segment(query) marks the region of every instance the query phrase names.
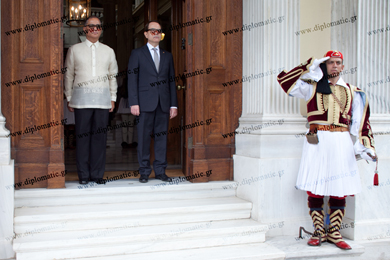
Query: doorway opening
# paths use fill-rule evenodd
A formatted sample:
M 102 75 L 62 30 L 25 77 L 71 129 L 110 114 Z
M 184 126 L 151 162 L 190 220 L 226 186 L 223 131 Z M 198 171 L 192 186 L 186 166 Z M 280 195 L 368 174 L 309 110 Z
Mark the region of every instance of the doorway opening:
M 149 20 L 158 20 L 162 27 L 165 37 L 160 43 L 160 48 L 173 54 L 176 73 L 182 72 L 184 68 L 184 50 L 180 48 L 180 42 L 173 39 L 180 39 L 180 31 L 170 30 L 171 26 L 181 20 L 181 1 L 173 0 L 147 0 L 143 1 L 137 0 L 132 1 L 124 0 L 119 0 L 115 3 L 107 3 L 102 5 L 100 1 L 92 0 L 91 5 L 92 15 L 98 16 L 101 20 L 103 25 L 116 23 L 116 25 L 104 30 L 99 41 L 113 48 L 116 54 L 118 66 L 118 72 L 127 71 L 127 64 L 132 50 L 140 47 L 146 44 L 144 34 L 144 25 Z M 138 171 L 137 147 L 138 137 L 136 125 L 132 127 L 120 127 L 107 132 L 106 161 L 104 178 L 119 175 L 125 171 Z M 64 99 L 64 118 L 68 118 L 64 130 L 65 168 L 67 172 L 66 181 L 78 181 L 76 161 L 76 137 L 74 125 L 74 113 L 68 111 L 66 99 Z M 168 147 L 167 155 L 168 165 L 166 173 L 169 177 L 184 176 L 183 168 L 183 157 L 184 133 L 168 134 Z M 116 105 L 115 109 L 110 115 L 108 125 L 113 127 L 122 123 L 137 120 L 125 109 L 127 90 L 127 82 L 126 73 L 122 73 L 117 79 L 118 87 Z M 86 37 L 82 33 L 82 27 L 74 27 L 64 26 L 64 62 L 69 46 L 85 41 Z M 173 126 L 183 125 L 184 119 L 184 91 L 177 91 L 178 97 L 178 116 L 169 122 L 169 129 Z M 154 159 L 153 139 L 151 145 L 151 166 Z M 175 84 L 180 85 L 186 84 L 181 80 Z M 154 171 L 151 172 L 150 178 L 154 178 Z

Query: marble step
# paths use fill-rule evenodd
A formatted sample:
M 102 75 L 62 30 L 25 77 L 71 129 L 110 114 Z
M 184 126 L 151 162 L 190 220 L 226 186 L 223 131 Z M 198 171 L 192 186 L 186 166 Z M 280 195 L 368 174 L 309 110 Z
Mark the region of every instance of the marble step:
M 260 243 L 265 241 L 265 234 L 268 229 L 267 225 L 262 225 L 255 221 L 250 219 L 245 219 L 241 220 L 213 221 L 206 222 L 149 226 L 137 226 L 119 229 L 98 231 L 94 230 L 54 232 L 50 233 L 40 233 L 33 236 L 18 238 L 14 241 L 13 247 L 19 260 L 72 259 L 98 257 L 105 256 L 110 257 L 115 256 L 146 253 L 153 252 L 171 252 L 177 250 L 215 247 L 220 246 L 235 245 L 251 243 Z
M 147 253 L 131 255 L 131 260 L 148 260 L 152 259 L 167 260 L 200 260 L 198 259 L 207 260 L 285 260 L 285 252 L 265 243 L 249 243 L 251 244 L 223 246 L 202 248 L 181 250 Z M 83 258 L 78 258 L 78 260 L 128 260 L 130 255 L 120 255 L 118 256 Z
M 126 225 L 134 225 L 136 224 L 140 226 L 187 222 L 194 222 L 212 220 L 216 220 L 239 219 L 250 218 L 250 212 L 252 207 L 251 203 L 236 197 L 224 197 L 222 198 L 192 199 L 188 200 L 135 202 L 89 205 L 58 206 L 54 207 L 27 207 L 15 209 L 14 228 L 18 236 L 28 236 L 28 233 L 55 232 L 63 230 L 78 230 L 116 228 Z
M 156 215 L 150 216 L 140 216 L 132 218 L 130 223 L 128 218 L 102 219 L 90 221 L 91 220 L 64 221 L 60 222 L 50 221 L 52 222 L 16 224 L 14 226 L 14 230 L 18 237 L 28 236 L 32 234 L 46 232 L 54 232 L 70 230 L 102 229 L 109 229 L 125 227 L 154 225 L 157 223 L 161 224 L 184 223 L 192 223 L 210 221 L 217 221 L 233 219 L 245 219 L 250 217 L 250 212 L 247 210 L 236 210 L 234 211 L 217 211 L 212 213 L 206 212 L 202 213 L 184 214 L 165 214 L 163 219 L 162 217 Z
M 309 260 L 316 259 L 328 260 L 333 259 L 361 259 L 359 256 L 363 254 L 365 250 L 364 246 L 361 245 L 355 241 L 352 241 L 348 239 L 343 239 L 353 248 L 350 250 L 343 250 L 338 248 L 333 244 L 326 242 L 322 243 L 321 247 L 313 247 L 307 245 L 307 238 L 297 240 L 297 237 L 289 236 L 277 236 L 275 237 L 267 237 L 267 244 L 277 248 L 282 251 L 287 255 L 285 259 L 298 260 L 305 259 Z M 365 258 L 368 259 L 375 259 L 373 258 Z
M 138 186 L 112 188 L 108 183 L 107 185 L 91 186 L 85 189 L 79 190 L 73 190 L 73 193 L 67 192 L 59 196 L 62 192 L 58 191 L 47 194 L 33 194 L 31 197 L 31 191 L 26 194 L 17 193 L 17 197 L 15 199 L 15 208 L 29 207 L 50 206 L 83 205 L 108 204 L 113 202 L 118 203 L 149 201 L 156 201 L 181 200 L 201 198 L 207 198 L 228 197 L 235 196 L 235 190 L 223 189 L 202 189 L 198 190 L 186 189 L 171 189 L 173 190 L 164 189 L 153 191 L 150 187 L 136 187 Z M 121 180 L 120 182 L 129 186 L 131 186 L 128 183 L 140 182 L 133 180 Z
M 186 181 L 176 181 L 177 177 L 176 177 L 174 182 L 164 182 L 154 179 L 149 179 L 149 182 L 145 184 L 139 183 L 138 179 L 126 179 L 116 180 L 112 182 L 109 182 L 104 185 L 98 185 L 90 182 L 88 185 L 80 185 L 77 181 L 66 182 L 66 189 L 48 189 L 44 188 L 15 190 L 15 200 L 21 199 L 38 198 L 49 198 L 54 197 L 58 198 L 65 197 L 75 197 L 89 195 L 101 196 L 116 195 L 136 195 L 146 193 L 153 195 L 158 194 L 154 197 L 158 198 L 162 194 L 159 194 L 165 192 L 200 191 L 205 191 L 203 190 L 212 191 L 221 190 L 229 194 L 234 194 L 234 189 L 223 189 L 224 186 L 237 183 L 233 181 L 216 181 L 205 183 L 193 183 Z M 174 199 L 181 199 L 179 197 Z M 119 175 L 123 173 L 118 173 Z

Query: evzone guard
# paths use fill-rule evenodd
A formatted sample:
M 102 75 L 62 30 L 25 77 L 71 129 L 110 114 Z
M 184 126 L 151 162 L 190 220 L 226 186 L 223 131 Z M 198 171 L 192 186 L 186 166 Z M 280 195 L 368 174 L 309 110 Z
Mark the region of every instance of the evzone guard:
M 345 196 L 353 196 L 361 191 L 361 183 L 355 155 L 367 160 L 377 161 L 374 145 L 374 141 L 369 120 L 370 111 L 366 94 L 360 89 L 344 81 L 339 74 L 344 69 L 342 52 L 334 51 L 328 51 L 323 58 L 318 60 L 313 57 L 288 72 L 284 71 L 279 74 L 277 79 L 283 90 L 290 96 L 305 99 L 307 106 L 307 118 L 310 128 L 304 142 L 302 156 L 296 184 L 296 188 L 307 192 L 309 211 L 315 230 L 312 236 L 308 241 L 308 245 L 317 246 L 326 241 L 333 243 L 339 248 L 348 250 L 352 248 L 343 239 L 340 233 L 340 228 L 345 212 Z M 329 227 L 325 230 L 323 203 L 324 196 L 329 196 Z M 377 173 L 374 180 L 374 185 L 377 185 Z M 352 141 L 351 135 L 357 139 Z

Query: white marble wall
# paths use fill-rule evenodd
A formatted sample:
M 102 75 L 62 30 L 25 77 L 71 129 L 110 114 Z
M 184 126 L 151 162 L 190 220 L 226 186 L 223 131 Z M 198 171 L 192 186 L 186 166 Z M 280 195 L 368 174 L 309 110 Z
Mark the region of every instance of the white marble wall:
M 306 193 L 295 189 L 295 183 L 299 166 L 304 137 L 295 137 L 296 134 L 305 132 L 306 119 L 301 114 L 298 99 L 288 97 L 278 85 L 275 74 L 269 76 L 243 83 L 243 110 L 238 131 L 254 126 L 262 125 L 262 129 L 253 131 L 249 134 L 236 135 L 236 153 L 234 157 L 234 179 L 238 181 L 237 196 L 253 202 L 252 218 L 266 224 L 284 222 L 281 227 L 270 229 L 266 235 L 290 235 L 297 236 L 299 225 L 311 229 L 312 225 L 308 212 Z M 386 0 L 364 1 L 354 0 L 348 1 L 332 0 L 331 13 L 332 21 L 357 15 L 357 22 L 351 26 L 342 25 L 332 27 L 330 43 L 332 49 L 343 50 L 346 70 L 357 67 L 356 72 L 344 74 L 345 80 L 366 90 L 367 83 L 386 78 L 390 75 L 388 63 L 390 45 L 388 41 L 390 31 L 368 37 L 368 31 L 389 26 L 389 4 Z M 284 15 L 285 21 L 243 32 L 243 75 L 250 75 L 284 67 L 287 71 L 300 63 L 300 46 L 299 37 L 295 37 L 295 32 L 300 29 L 300 7 L 301 1 L 297 0 L 243 0 L 244 25 L 279 17 Z M 390 165 L 388 158 L 390 154 L 390 133 L 389 106 L 384 105 L 384 101 L 379 99 L 376 101 L 369 97 L 371 106 L 371 120 L 374 133 L 388 131 L 387 135 L 379 135 L 375 137 L 377 150 L 380 160 L 379 166 L 380 182 L 384 186 L 372 187 L 375 164 L 358 161 L 363 187 L 363 192 L 347 199 L 347 212 L 344 223 L 355 222 L 354 228 L 347 228 L 341 231 L 345 237 L 356 239 L 367 239 L 382 232 L 386 233 L 390 227 L 390 206 L 386 205 L 390 198 L 390 177 L 386 171 Z M 378 94 L 389 102 L 389 83 L 385 83 L 371 88 L 373 94 Z M 263 124 L 283 120 L 282 126 L 277 124 L 270 126 Z
M 14 186 L 13 188 L 14 180 L 14 161 L 10 160 L 7 164 L 0 164 L 0 259 L 8 259 L 14 257 L 14 252 L 12 248 L 13 227 L 14 211 Z M 0 149 L 5 149 L 6 147 L 5 142 L 0 142 Z M 2 136 L 3 132 L 0 126 L 0 140 L 7 137 Z M 10 147 L 10 143 L 8 141 L 8 147 Z M 9 137 L 6 139 L 10 139 Z
M 14 181 L 14 161 L 10 157 L 11 154 L 10 138 L 6 136 L 10 133 L 5 127 L 5 118 L 1 112 L 1 90 L 0 92 L 0 259 L 8 259 L 14 257 L 14 253 L 12 248 L 12 244 L 13 230 L 14 206 L 14 191 L 13 187 Z M 0 34 L 1 32 L 1 18 L 0 20 Z M 2 86 L 0 77 L 0 91 Z M 1 13 L 1 0 L 0 1 L 0 15 Z M 0 65 L 0 72 L 1 70 L 1 63 Z M 0 43 L 0 49 L 1 47 L 1 41 Z
M 389 172 L 390 162 L 390 91 L 390 67 L 389 63 L 390 57 L 390 1 L 382 0 L 365 1 L 361 0 L 358 3 L 358 13 L 357 54 L 358 73 L 357 76 L 357 86 L 367 92 L 371 110 L 371 124 L 373 131 L 376 144 L 376 149 L 379 159 L 379 181 L 382 186 L 369 188 L 372 184 L 373 180 L 373 173 L 374 165 L 362 162 L 360 168 L 362 173 L 363 192 L 355 197 L 355 221 L 356 223 L 354 235 L 354 239 L 368 239 L 377 235 L 386 234 L 390 229 L 390 176 Z M 373 35 L 372 31 L 383 28 L 388 31 L 374 33 Z M 378 132 L 388 133 L 384 135 L 375 135 Z

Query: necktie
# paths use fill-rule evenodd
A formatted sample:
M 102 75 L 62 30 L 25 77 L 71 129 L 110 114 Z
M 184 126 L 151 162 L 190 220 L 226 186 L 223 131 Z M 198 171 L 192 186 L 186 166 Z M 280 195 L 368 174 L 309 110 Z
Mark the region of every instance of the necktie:
M 159 71 L 159 58 L 157 52 L 157 48 L 152 48 L 153 51 L 154 49 L 154 56 L 153 54 L 154 62 L 158 73 Z

